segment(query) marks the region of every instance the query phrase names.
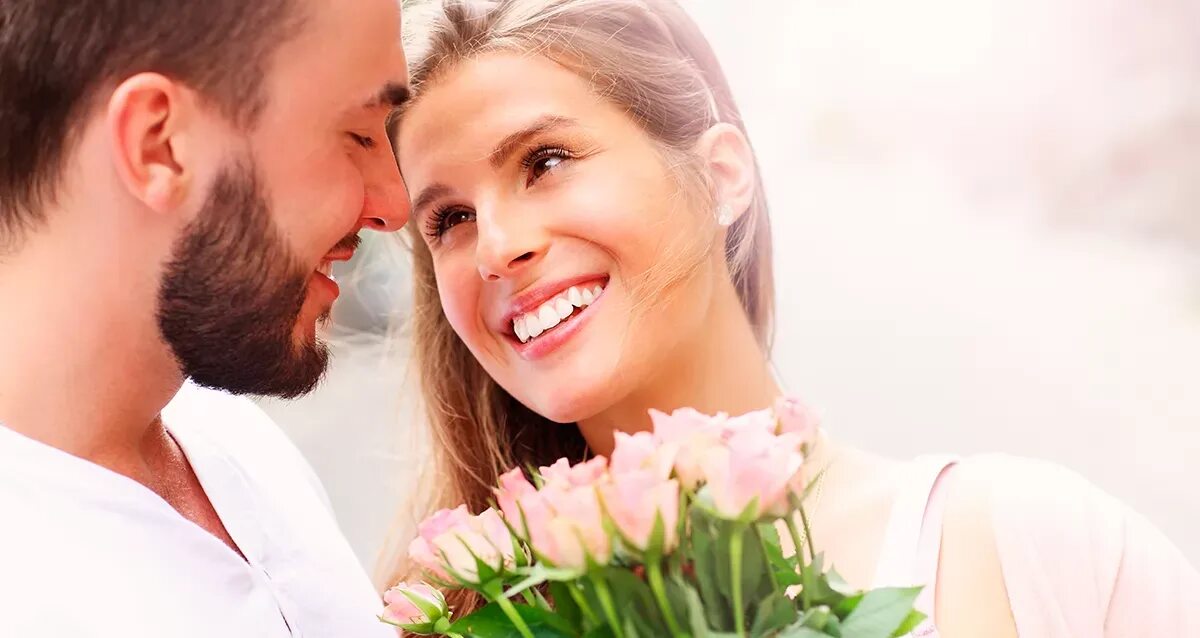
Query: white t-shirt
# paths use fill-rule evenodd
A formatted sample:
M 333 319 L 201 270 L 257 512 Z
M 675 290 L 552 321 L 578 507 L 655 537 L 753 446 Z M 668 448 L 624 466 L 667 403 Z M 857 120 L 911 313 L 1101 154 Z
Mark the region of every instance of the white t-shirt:
M 267 416 L 247 400 L 187 385 L 163 412 L 164 423 L 183 449 L 227 531 L 245 555 L 245 560 L 211 534 L 180 515 L 156 494 L 133 480 L 0 427 L 0 636 L 27 638 L 56 637 L 171 638 L 395 638 L 395 632 L 377 620 L 381 603 L 336 523 L 322 486 L 299 452 Z

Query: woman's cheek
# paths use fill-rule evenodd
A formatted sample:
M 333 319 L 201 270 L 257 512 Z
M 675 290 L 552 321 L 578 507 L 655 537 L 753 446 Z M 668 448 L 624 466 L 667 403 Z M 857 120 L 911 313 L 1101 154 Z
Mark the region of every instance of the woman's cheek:
M 441 303 L 444 313 L 451 326 L 459 336 L 465 340 L 472 339 L 471 326 L 476 325 L 474 318 L 478 314 L 477 289 L 470 281 L 464 281 L 460 268 L 445 268 L 435 270 Z

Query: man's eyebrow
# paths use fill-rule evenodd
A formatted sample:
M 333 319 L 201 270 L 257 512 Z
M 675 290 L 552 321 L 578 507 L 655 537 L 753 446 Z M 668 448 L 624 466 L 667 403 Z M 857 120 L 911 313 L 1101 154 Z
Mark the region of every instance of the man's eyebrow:
M 573 125 L 577 123 L 575 119 L 556 115 L 543 115 L 522 129 L 504 138 L 489 155 L 489 160 L 492 166 L 497 168 L 503 165 L 514 152 L 531 138 L 554 128 Z
M 367 108 L 374 108 L 385 107 L 391 109 L 397 109 L 406 103 L 411 97 L 410 89 L 404 84 L 397 82 L 392 82 L 387 84 L 372 98 L 364 105 Z

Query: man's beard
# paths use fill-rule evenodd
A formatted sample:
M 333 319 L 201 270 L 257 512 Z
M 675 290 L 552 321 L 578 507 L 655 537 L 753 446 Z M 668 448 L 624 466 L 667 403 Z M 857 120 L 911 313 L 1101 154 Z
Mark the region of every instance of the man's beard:
M 176 245 L 159 292 L 158 323 L 163 336 L 186 376 L 198 384 L 235 393 L 293 398 L 311 391 L 320 381 L 328 365 L 328 348 L 317 339 L 298 344 L 292 336 L 305 300 L 312 269 L 307 269 L 294 257 L 275 227 L 251 161 L 233 162 L 216 179 L 203 208 Z

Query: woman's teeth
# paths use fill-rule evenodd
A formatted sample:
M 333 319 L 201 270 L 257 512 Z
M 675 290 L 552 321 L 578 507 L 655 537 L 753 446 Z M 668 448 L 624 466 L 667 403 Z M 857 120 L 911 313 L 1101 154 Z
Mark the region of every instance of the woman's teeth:
M 513 321 L 513 329 L 516 336 L 522 343 L 526 343 L 562 322 L 572 315 L 577 308 L 583 308 L 593 303 L 600 295 L 604 288 L 598 284 L 590 288 L 572 287 L 544 303 L 535 311 L 517 316 Z

